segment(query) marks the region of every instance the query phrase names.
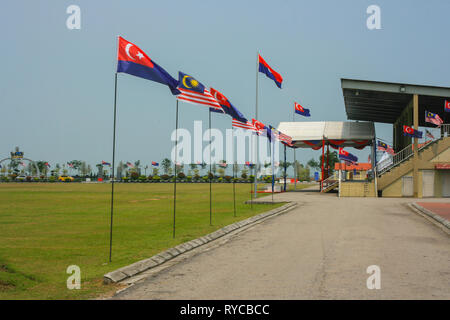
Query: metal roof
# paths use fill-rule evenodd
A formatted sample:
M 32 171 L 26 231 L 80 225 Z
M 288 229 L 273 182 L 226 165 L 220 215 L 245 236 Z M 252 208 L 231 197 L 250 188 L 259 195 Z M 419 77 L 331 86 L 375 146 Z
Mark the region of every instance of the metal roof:
M 375 130 L 373 122 L 351 122 L 329 121 L 322 122 L 282 122 L 279 124 L 277 129 L 283 133 L 292 137 L 294 147 L 299 148 L 311 148 L 311 146 L 305 143 L 305 141 L 330 140 L 346 140 L 342 145 L 344 147 L 355 147 L 361 145 L 353 141 L 364 140 L 370 140 L 370 145 L 375 136 Z
M 356 120 L 371 121 L 383 123 L 394 123 L 398 118 L 411 100 L 414 94 L 419 94 L 419 126 L 435 127 L 432 124 L 425 122 L 425 111 L 429 111 L 434 113 L 438 113 L 445 123 L 450 122 L 450 113 L 444 111 L 444 104 L 445 100 L 450 100 L 450 88 L 446 87 L 442 87 L 419 85 L 395 83 L 348 79 L 341 79 L 341 85 L 343 92 L 346 113 L 349 120 Z

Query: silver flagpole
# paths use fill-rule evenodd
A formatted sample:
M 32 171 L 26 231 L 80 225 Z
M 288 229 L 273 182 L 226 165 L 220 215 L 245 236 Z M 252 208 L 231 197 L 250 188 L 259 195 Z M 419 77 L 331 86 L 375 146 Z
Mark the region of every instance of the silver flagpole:
M 254 197 L 256 200 L 257 192 L 257 182 L 258 162 L 258 135 L 256 135 L 255 150 L 255 165 L 254 186 Z M 256 63 L 257 61 L 256 67 L 257 65 L 256 72 L 256 94 L 255 113 L 255 120 L 258 120 L 258 82 L 259 62 L 259 51 L 257 51 L 257 58 Z
M 296 191 L 297 177 L 297 171 L 296 154 L 296 148 L 294 148 L 294 188 Z M 293 122 L 295 122 L 295 102 L 294 100 L 294 105 L 293 118 Z

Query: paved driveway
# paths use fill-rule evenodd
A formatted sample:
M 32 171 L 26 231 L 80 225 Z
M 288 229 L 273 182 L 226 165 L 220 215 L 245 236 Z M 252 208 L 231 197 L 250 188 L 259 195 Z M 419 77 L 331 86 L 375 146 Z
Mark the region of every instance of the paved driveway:
M 313 192 L 292 192 L 278 195 L 274 198 L 299 202 L 299 206 L 291 212 L 270 219 L 234 236 L 222 245 L 201 253 L 142 280 L 113 298 L 120 299 L 450 299 L 450 237 L 440 229 L 405 206 L 411 199 L 337 198 L 335 194 L 323 195 Z M 381 273 L 381 289 L 368 290 L 366 283 L 369 276 L 365 270 L 372 265 L 380 266 Z M 447 198 L 438 201 L 450 203 Z M 431 199 L 424 201 L 433 202 L 438 200 Z

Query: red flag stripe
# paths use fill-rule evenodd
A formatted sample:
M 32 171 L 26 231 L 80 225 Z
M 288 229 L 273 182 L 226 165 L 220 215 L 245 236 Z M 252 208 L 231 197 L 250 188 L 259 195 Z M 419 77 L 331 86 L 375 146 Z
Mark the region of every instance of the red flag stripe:
M 220 105 L 214 98 L 210 93 L 209 91 L 205 89 L 203 94 L 196 92 L 180 88 L 178 88 L 181 92 L 182 93 L 177 96 L 177 99 L 185 101 L 194 104 L 207 105 L 217 109 L 223 109 Z

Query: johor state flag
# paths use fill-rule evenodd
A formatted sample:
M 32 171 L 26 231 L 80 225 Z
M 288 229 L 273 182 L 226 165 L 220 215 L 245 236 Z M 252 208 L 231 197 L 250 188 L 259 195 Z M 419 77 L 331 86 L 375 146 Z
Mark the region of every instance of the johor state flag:
M 357 162 L 358 160 L 358 158 L 350 153 L 346 151 L 342 148 L 339 148 L 339 159 L 343 160 L 344 161 L 349 162 L 353 164 Z
M 443 120 L 438 116 L 440 115 L 427 111 L 425 111 L 425 122 L 433 123 L 439 127 L 443 124 Z
M 265 60 L 259 55 L 258 54 L 259 64 L 259 72 L 266 74 L 267 77 L 275 81 L 276 85 L 280 88 L 283 80 L 282 76 L 269 66 Z
M 253 167 L 253 163 L 252 163 L 248 161 L 247 162 L 246 160 L 245 165 L 251 168 Z
M 257 134 L 260 135 L 263 131 L 265 129 L 265 125 L 261 122 L 255 119 L 252 119 L 252 123 L 255 129 Z
M 301 105 L 295 102 L 294 101 L 294 105 L 295 113 L 308 117 L 310 117 L 310 110 L 308 109 L 303 108 Z
M 154 161 L 152 161 L 152 165 L 155 166 L 159 166 L 159 163 L 158 163 Z
M 205 87 L 205 86 L 193 77 L 182 72 L 179 72 L 179 80 L 178 89 L 182 92 L 177 97 L 177 99 L 185 102 L 198 105 L 207 106 L 218 109 L 222 109 L 222 107 Z
M 121 72 L 129 74 L 149 80 L 158 82 L 167 85 L 174 95 L 181 93 L 177 89 L 178 81 L 171 76 L 161 67 L 149 58 L 139 47 L 119 36 L 118 47 L 118 59 L 117 72 Z
M 450 101 L 445 100 L 444 110 L 447 112 L 450 112 Z
M 422 138 L 422 132 L 414 129 L 411 127 L 404 125 L 403 128 L 403 132 L 405 136 L 409 136 L 413 138 Z
M 216 90 L 212 88 L 210 88 L 210 92 L 215 99 L 220 105 L 221 106 L 224 113 L 229 115 L 233 118 L 245 123 L 247 122 L 247 120 L 240 111 L 231 104 L 231 103 L 223 94 Z

